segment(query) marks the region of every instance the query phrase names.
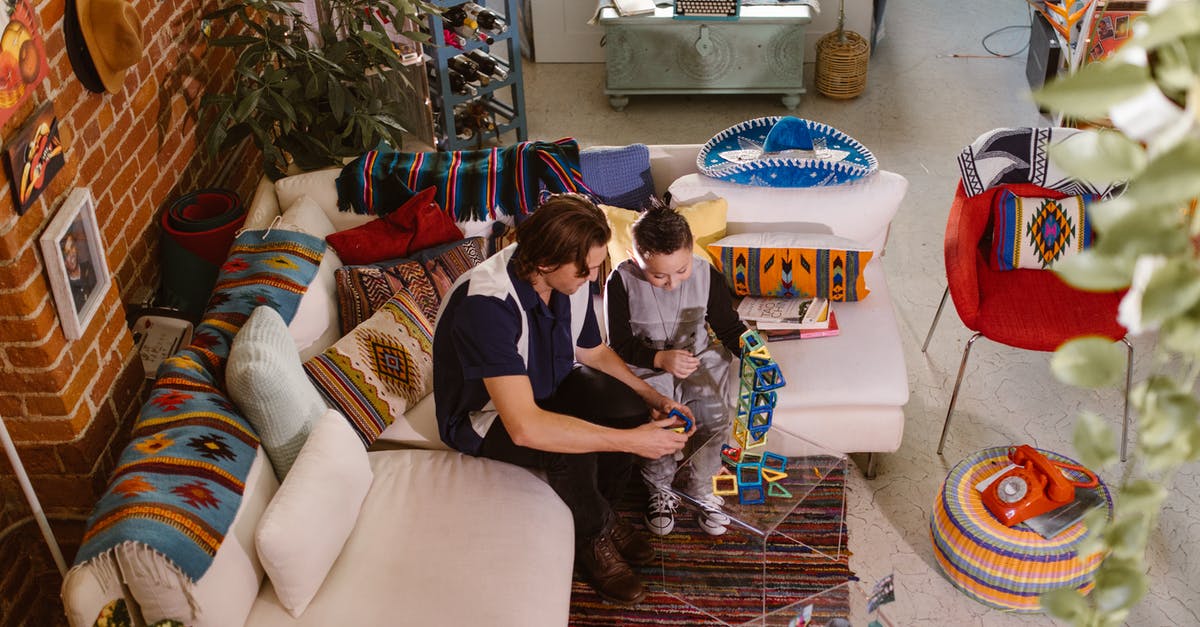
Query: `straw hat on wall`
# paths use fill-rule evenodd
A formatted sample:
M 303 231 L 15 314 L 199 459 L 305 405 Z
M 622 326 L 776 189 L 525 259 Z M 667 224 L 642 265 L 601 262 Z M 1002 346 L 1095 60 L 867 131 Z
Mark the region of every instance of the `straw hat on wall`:
M 77 76 L 86 89 L 95 93 L 119 92 L 123 85 L 126 71 L 141 59 L 143 51 L 141 19 L 128 0 L 66 0 L 64 31 L 69 58 Z

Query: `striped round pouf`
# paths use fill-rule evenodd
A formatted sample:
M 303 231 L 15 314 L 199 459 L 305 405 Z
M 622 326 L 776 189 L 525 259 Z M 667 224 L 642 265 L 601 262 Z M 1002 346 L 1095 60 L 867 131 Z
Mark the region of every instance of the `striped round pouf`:
M 1009 465 L 1008 447 L 996 447 L 982 450 L 963 460 L 951 470 L 941 488 L 930 523 L 934 554 L 945 575 L 962 592 L 988 606 L 1013 611 L 1040 612 L 1039 595 L 1057 588 L 1074 586 L 1086 594 L 1093 588 L 1092 576 L 1102 560 L 1099 553 L 1083 559 L 1076 556 L 1075 548 L 1086 535 L 1086 527 L 1079 522 L 1049 541 L 1019 525 L 1013 528 L 1006 527 L 984 506 L 976 484 Z M 1107 487 L 1102 480 L 1098 488 L 1105 498 L 1110 519 L 1112 514 L 1112 501 Z M 1038 449 L 1050 460 L 1079 464 L 1058 454 Z

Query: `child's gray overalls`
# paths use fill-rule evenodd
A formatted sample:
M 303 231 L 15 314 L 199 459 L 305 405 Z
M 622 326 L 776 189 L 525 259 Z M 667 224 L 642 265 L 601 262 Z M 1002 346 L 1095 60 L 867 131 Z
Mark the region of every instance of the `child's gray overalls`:
M 651 286 L 635 261 L 627 260 L 617 267 L 628 295 L 631 333 L 656 350 L 673 349 L 687 350 L 700 359 L 700 366 L 687 378 L 681 380 L 664 371 L 631 366 L 632 371 L 661 393 L 688 406 L 696 419 L 696 431 L 689 440 L 686 451 L 690 451 L 706 442 L 714 435 L 730 428 L 729 379 L 733 357 L 719 342 L 711 341 L 705 322 L 710 285 L 708 261 L 693 256 L 693 268 L 689 278 L 670 291 Z M 702 458 L 692 460 L 696 472 L 679 487 L 696 497 L 712 493 L 711 477 L 720 470 L 720 446 L 707 448 Z M 677 469 L 677 461 L 668 454 L 658 459 L 642 461 L 642 476 L 651 489 L 665 488 L 671 483 Z M 720 285 L 715 289 L 726 289 Z

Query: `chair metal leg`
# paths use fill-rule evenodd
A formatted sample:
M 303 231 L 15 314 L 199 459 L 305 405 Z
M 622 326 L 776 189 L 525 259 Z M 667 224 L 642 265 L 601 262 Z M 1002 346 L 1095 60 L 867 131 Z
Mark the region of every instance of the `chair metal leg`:
M 935 316 L 931 323 L 927 336 L 922 347 L 922 353 L 926 352 L 935 328 L 941 316 L 949 295 L 948 285 L 945 289 Z
M 969 355 L 975 341 L 981 337 L 982 333 L 976 332 L 968 341 L 964 349 L 963 355 L 952 395 L 947 412 L 942 433 L 937 451 L 938 456 L 942 454 L 952 415 L 960 389 Z
M 874 479 L 876 475 L 875 467 L 876 453 L 871 452 L 867 454 L 867 461 L 864 473 L 865 478 L 870 479 Z
M 1121 338 L 1127 348 L 1127 369 L 1124 394 L 1124 412 L 1120 453 L 1120 458 L 1123 463 L 1127 460 L 1127 441 L 1130 415 L 1129 400 L 1132 379 L 1133 357 L 1133 349 L 1132 345 L 1127 338 Z

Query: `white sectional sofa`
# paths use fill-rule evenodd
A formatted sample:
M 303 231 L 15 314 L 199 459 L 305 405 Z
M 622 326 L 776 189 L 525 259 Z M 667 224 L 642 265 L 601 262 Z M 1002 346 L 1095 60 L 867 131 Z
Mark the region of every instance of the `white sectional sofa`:
M 193 584 L 171 568 L 147 569 L 130 546 L 118 547 L 115 561 L 125 598 L 147 623 L 170 618 L 190 625 L 253 626 L 360 624 L 534 626 L 567 624 L 573 556 L 572 523 L 566 507 L 540 478 L 526 469 L 451 452 L 438 438 L 431 394 L 396 419 L 367 454 L 373 477 L 353 530 L 311 604 L 298 619 L 285 610 L 263 570 L 255 545 L 255 528 L 279 486 L 261 447 L 248 479 L 240 509 L 208 572 Z M 898 332 L 879 254 L 865 269 L 871 295 L 859 303 L 838 303 L 836 310 L 842 333 L 836 337 L 773 344 L 772 353 L 788 381 L 779 398 L 773 425 L 838 451 L 876 453 L 895 451 L 901 443 L 908 386 Z M 908 186 L 901 176 L 882 171 L 861 183 L 833 188 L 766 190 L 719 182 L 696 175 L 697 145 L 651 146 L 652 176 L 660 193 L 669 189 L 677 201 L 715 194 L 728 200 L 728 233 L 768 230 L 813 230 L 848 237 L 882 249 L 890 222 Z M 363 217 L 336 212 L 335 169 L 260 184 L 247 219 L 247 228 L 268 228 L 291 202 L 304 194 L 318 203 L 339 231 L 362 221 Z M 72 570 L 64 582 L 63 598 L 71 625 L 90 625 L 113 593 L 111 566 L 90 563 Z M 336 298 L 326 283 L 305 298 Z M 336 340 L 336 334 L 324 333 L 309 353 Z

